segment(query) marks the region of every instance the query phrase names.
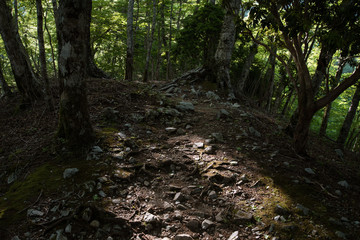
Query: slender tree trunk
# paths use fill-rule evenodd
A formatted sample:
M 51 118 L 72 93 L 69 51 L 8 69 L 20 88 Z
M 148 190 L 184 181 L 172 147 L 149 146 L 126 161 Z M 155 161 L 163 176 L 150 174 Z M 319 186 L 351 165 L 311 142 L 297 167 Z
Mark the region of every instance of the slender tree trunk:
M 11 10 L 7 4 L 7 0 L 0 0 L 0 31 L 2 38 L 4 42 L 5 48 L 10 61 L 16 84 L 19 91 L 23 96 L 25 101 L 33 101 L 42 97 L 42 93 L 41 88 L 31 66 L 29 57 L 26 51 L 24 46 L 21 41 L 19 34 L 17 30 L 17 23 L 11 14 Z
M 133 79 L 133 61 L 134 49 L 133 20 L 134 0 L 129 0 L 128 4 L 128 8 L 127 15 L 128 13 L 127 20 L 127 50 L 126 65 L 125 76 L 125 80 L 132 81 Z
M 91 0 L 76 1 L 70 0 L 60 0 L 58 9 L 59 23 L 59 27 L 58 31 L 60 36 L 61 50 L 59 54 L 59 77 L 63 83 L 64 89 L 61 95 L 60 104 L 60 111 L 58 136 L 65 139 L 69 147 L 76 149 L 78 147 L 87 146 L 93 142 L 94 136 L 88 111 L 88 107 L 86 93 L 86 75 L 88 52 L 87 54 L 89 44 L 84 41 L 89 41 L 88 34 L 89 23 L 90 19 L 88 15 L 88 6 L 91 5 Z
M 163 59 L 168 59 L 169 51 L 167 46 L 168 42 L 166 37 L 165 24 L 165 3 L 164 1 L 161 5 L 161 28 L 162 44 L 163 48 L 165 51 L 165 58 Z
M 329 119 L 332 106 L 332 103 L 328 104 L 325 108 L 323 117 L 319 132 L 319 135 L 322 136 L 326 136 L 326 132 L 328 124 L 328 121 Z
M 292 88 L 289 93 L 286 101 L 283 107 L 281 114 L 284 115 L 286 114 L 289 104 L 291 101 L 294 91 Z
M 41 77 L 42 77 L 45 88 L 45 102 L 46 100 L 48 106 L 51 111 L 54 109 L 53 100 L 52 100 L 48 77 L 46 64 L 45 47 L 43 29 L 43 14 L 42 1 L 40 0 L 36 0 L 37 16 L 37 29 L 39 45 L 39 53 L 40 63 Z
M 57 80 L 57 76 L 56 59 L 54 49 L 52 41 L 52 37 L 48 28 L 47 23 L 47 10 L 46 13 L 44 20 L 44 26 L 48 36 L 50 48 L 51 49 L 52 65 L 54 73 L 55 80 L 56 78 Z
M 270 67 L 267 71 L 265 78 L 268 84 L 269 88 L 265 95 L 266 101 L 266 109 L 269 113 L 271 111 L 272 101 L 274 90 L 274 79 L 275 71 L 276 59 L 274 55 L 272 54 L 269 56 L 270 60 Z M 273 50 L 275 52 L 277 51 L 276 47 L 274 47 Z
M 257 43 L 252 43 L 254 44 L 250 47 L 250 51 L 249 54 L 246 59 L 242 68 L 241 75 L 240 73 L 240 78 L 238 79 L 237 88 L 237 95 L 242 96 L 240 95 L 244 95 L 244 89 L 246 81 L 250 72 L 250 69 L 255 57 L 256 53 L 257 53 L 258 45 Z
M 3 74 L 2 69 L 2 63 L 0 62 L 1 63 L 0 70 L 0 80 L 1 94 L 7 96 L 13 95 L 12 94 L 11 90 L 6 81 Z
M 173 0 L 171 0 L 170 18 L 169 23 L 169 47 L 167 57 L 167 65 L 166 80 L 168 81 L 172 76 L 171 55 L 172 37 L 172 30 L 173 6 Z
M 151 34 L 149 37 L 148 42 L 148 46 L 146 58 L 145 69 L 143 81 L 146 82 L 148 81 L 149 62 L 150 62 L 152 46 L 154 35 L 154 34 L 156 27 L 156 19 L 157 11 L 156 13 L 157 0 L 153 0 L 153 17 L 151 27 Z
M 360 85 L 357 85 L 357 87 L 352 99 L 352 102 L 348 112 L 346 116 L 340 131 L 337 140 L 337 144 L 338 144 L 340 148 L 344 148 L 344 145 L 348 136 L 349 132 L 359 104 L 360 98 Z

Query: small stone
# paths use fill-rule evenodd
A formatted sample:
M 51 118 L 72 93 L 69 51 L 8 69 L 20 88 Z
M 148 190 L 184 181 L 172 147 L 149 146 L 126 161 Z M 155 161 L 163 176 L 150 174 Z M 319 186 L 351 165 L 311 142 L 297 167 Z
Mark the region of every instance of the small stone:
M 96 154 L 98 153 L 102 153 L 104 151 L 98 146 L 94 146 L 91 151 Z
M 344 217 L 340 217 L 342 218 L 340 220 L 344 222 L 349 222 L 348 218 Z
M 104 177 L 99 177 L 98 179 L 100 183 L 104 183 L 108 181 L 107 177 L 103 176 Z
M 315 172 L 310 168 L 306 168 L 304 169 L 308 174 L 315 175 Z
M 194 105 L 190 102 L 179 102 L 178 106 L 177 104 L 176 107 L 177 109 L 181 111 L 194 111 L 195 109 L 194 110 Z
M 79 172 L 79 169 L 75 168 L 68 168 L 64 170 L 63 174 L 63 178 L 65 179 L 69 178 L 73 176 L 78 172 Z
M 163 208 L 167 211 L 169 211 L 173 209 L 173 206 L 168 202 L 164 202 L 163 204 Z
M 360 221 L 354 221 L 354 224 L 358 226 L 360 225 Z
M 176 193 L 173 200 L 176 201 L 177 201 L 181 202 L 185 200 L 185 198 L 184 194 L 180 193 L 182 192 L 177 192 L 179 193 Z
M 100 222 L 97 220 L 93 220 L 92 222 L 91 220 L 90 226 L 94 228 L 99 228 L 100 226 Z
M 67 233 L 71 233 L 72 228 L 71 224 L 68 224 L 65 228 L 65 232 Z
M 101 190 L 98 192 L 99 196 L 102 196 L 100 197 L 105 198 L 107 196 L 106 193 Z
M 184 129 L 180 128 L 175 132 L 179 135 L 183 135 L 187 133 L 186 132 Z
M 148 187 L 149 185 L 150 187 L 150 182 L 146 181 L 144 181 L 144 186 Z
M 220 133 L 212 133 L 211 135 L 216 141 L 220 142 L 224 142 L 224 139 L 222 134 Z
M 10 240 L 19 240 L 21 239 L 17 236 L 15 236 Z
M 339 190 L 336 190 L 335 193 L 336 195 L 341 196 L 342 194 L 343 193 Z
M 261 133 L 256 130 L 255 128 L 251 127 L 249 127 L 249 130 L 250 134 L 251 134 L 257 137 L 261 137 Z
M 68 209 L 64 209 L 66 210 L 61 210 L 60 212 L 61 216 L 65 217 L 69 215 L 70 214 L 70 210 Z
M 238 161 L 230 161 L 230 165 L 233 166 L 237 166 L 238 165 Z
M 28 209 L 27 213 L 28 217 L 40 217 L 44 215 L 44 212 L 34 209 Z
M 110 236 L 105 240 L 112 240 L 114 239 Z
M 226 110 L 225 109 L 221 109 L 217 114 L 217 119 L 224 119 L 229 117 L 230 115 L 230 113 Z
M 32 235 L 31 232 L 27 232 L 25 233 L 24 234 L 25 237 L 30 237 Z
M 338 184 L 339 185 L 345 188 L 349 188 L 349 183 L 348 185 L 347 181 L 343 180 L 344 181 L 339 181 Z
M 175 240 L 193 240 L 193 238 L 188 234 L 179 234 L 175 236 L 174 239 Z
M 7 183 L 10 184 L 14 182 L 15 180 L 16 182 L 17 176 L 15 172 L 14 172 L 10 174 L 7 180 Z
M 192 128 L 193 127 L 189 124 L 187 124 L 185 128 L 188 130 Z
M 214 149 L 213 146 L 207 146 L 206 148 L 205 146 L 204 152 L 208 154 L 214 153 Z
M 283 162 L 284 166 L 289 167 L 290 166 L 289 162 Z
M 206 219 L 202 222 L 201 227 L 203 227 L 201 228 L 205 230 L 215 225 L 215 223 L 210 220 Z
M 239 240 L 240 238 L 239 237 L 239 233 L 240 232 L 237 231 L 233 232 L 227 240 Z
M 149 223 L 156 223 L 160 222 L 160 221 L 159 217 L 155 215 L 148 212 L 144 215 L 143 220 L 144 222 Z
M 335 234 L 336 236 L 342 239 L 346 239 L 346 237 L 345 233 L 344 233 L 340 231 L 336 231 Z
M 177 131 L 177 129 L 173 127 L 169 127 L 165 128 L 165 130 L 166 132 L 173 133 Z
M 203 148 L 204 147 L 204 143 L 202 142 L 196 142 L 195 144 L 194 142 L 194 147 L 199 148 Z
M 280 215 L 288 215 L 290 214 L 289 210 L 288 210 L 285 208 L 278 204 L 277 204 L 275 208 L 274 212 Z
M 217 198 L 217 193 L 214 191 L 210 191 L 208 195 L 210 197 L 208 198 L 215 199 Z
M 311 210 L 307 208 L 300 204 L 297 204 L 296 208 L 302 212 L 305 216 L 308 215 L 309 215 L 310 211 Z
M 186 223 L 186 226 L 193 232 L 200 232 L 201 230 L 201 225 L 200 221 L 199 221 L 196 219 L 191 219 L 190 221 Z

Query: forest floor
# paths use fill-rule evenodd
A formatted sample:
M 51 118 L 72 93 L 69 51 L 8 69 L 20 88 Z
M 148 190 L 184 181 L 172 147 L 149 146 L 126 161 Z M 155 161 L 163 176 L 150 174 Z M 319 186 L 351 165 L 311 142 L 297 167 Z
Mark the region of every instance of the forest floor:
M 360 158 L 351 152 L 341 153 L 332 142 L 311 135 L 308 147 L 309 159 L 305 159 L 295 154 L 289 137 L 283 132 L 287 122 L 279 116 L 271 115 L 247 103 L 230 102 L 211 91 L 206 84 L 191 87 L 185 83 L 124 83 L 112 80 L 90 79 L 88 83 L 88 96 L 91 118 L 98 140 L 85 155 L 74 155 L 65 148 L 57 148 L 55 142 L 57 112 L 48 112 L 43 101 L 25 109 L 19 108 L 19 98 L 0 99 L 0 239 L 109 239 L 225 239 L 360 239 Z

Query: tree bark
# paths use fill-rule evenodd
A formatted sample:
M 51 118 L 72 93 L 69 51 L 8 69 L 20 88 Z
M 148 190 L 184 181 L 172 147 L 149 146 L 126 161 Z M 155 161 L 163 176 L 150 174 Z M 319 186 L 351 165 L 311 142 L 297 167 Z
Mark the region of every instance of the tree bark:
M 19 34 L 17 30 L 17 24 L 14 17 L 12 17 L 10 8 L 7 4 L 7 0 L 0 0 L 0 31 L 11 66 L 14 77 L 18 90 L 22 94 L 25 101 L 29 101 L 31 102 L 42 97 L 42 93 L 41 88 L 31 66 L 29 57 L 21 41 Z
M 237 90 L 236 88 L 237 94 L 238 96 L 244 95 L 244 90 L 245 84 L 249 74 L 250 70 L 250 68 L 254 60 L 256 53 L 257 53 L 258 45 L 257 43 L 252 43 L 254 44 L 250 47 L 250 51 L 249 54 L 246 59 L 242 67 L 242 71 L 241 72 L 240 77 L 237 82 Z
M 344 145 L 348 136 L 354 118 L 359 104 L 360 98 L 360 85 L 357 85 L 356 90 L 353 96 L 352 100 L 351 105 L 349 108 L 349 110 L 346 116 L 342 126 L 337 139 L 337 143 L 340 148 L 344 148 Z
M 2 69 L 2 63 L 0 66 L 0 82 L 1 92 L 3 96 L 8 96 L 12 95 L 12 94 L 11 90 L 6 81 L 3 74 Z
M 172 30 L 173 6 L 173 0 L 171 0 L 170 16 L 169 25 L 169 47 L 167 57 L 167 63 L 166 80 L 169 81 L 167 80 L 171 79 L 172 71 L 171 59 L 171 55 L 172 37 Z
M 55 79 L 57 79 L 57 75 L 56 60 L 55 53 L 52 40 L 52 37 L 48 28 L 47 23 L 47 12 L 48 14 L 47 10 L 45 15 L 44 22 L 44 27 L 47 33 L 49 41 L 50 49 L 51 49 L 52 65 Z
M 235 20 L 240 8 L 241 1 L 237 0 L 232 0 L 227 4 L 225 5 L 226 13 L 224 18 L 219 41 L 217 49 L 215 55 L 215 65 L 216 69 L 215 73 L 218 85 L 225 90 L 225 85 L 229 93 L 230 97 L 234 98 L 234 90 L 231 83 L 230 74 L 230 67 L 232 54 L 235 42 L 235 37 L 236 31 L 235 24 Z
M 128 14 L 127 19 L 127 50 L 126 65 L 125 76 L 125 80 L 130 81 L 134 80 L 133 79 L 133 67 L 134 43 L 133 18 L 134 4 L 134 0 L 129 0 L 127 14 Z
M 328 124 L 328 121 L 329 119 L 332 106 L 332 103 L 329 103 L 325 108 L 322 121 L 319 132 L 320 137 L 321 136 L 326 136 L 326 132 Z
M 63 83 L 64 89 L 61 95 L 60 104 L 60 111 L 58 137 L 64 138 L 69 147 L 74 148 L 86 146 L 93 142 L 94 138 L 93 130 L 90 121 L 86 93 L 86 85 L 87 55 L 88 48 L 89 44 L 84 41 L 90 41 L 87 36 L 89 24 L 88 7 L 92 0 L 60 0 L 58 11 L 59 21 L 58 30 L 61 44 L 59 56 L 59 75 L 60 79 Z
M 37 16 L 37 29 L 39 45 L 39 51 L 40 65 L 41 75 L 45 88 L 45 100 L 47 103 L 48 107 L 51 111 L 54 109 L 53 100 L 52 100 L 48 77 L 46 63 L 45 51 L 45 47 L 43 29 L 43 12 L 42 1 L 40 0 L 36 0 Z
M 148 77 L 149 65 L 151 54 L 153 40 L 156 27 L 156 16 L 157 14 L 156 9 L 157 1 L 155 0 L 153 0 L 153 17 L 151 27 L 151 33 L 148 39 L 146 60 L 143 81 L 146 82 L 148 81 Z

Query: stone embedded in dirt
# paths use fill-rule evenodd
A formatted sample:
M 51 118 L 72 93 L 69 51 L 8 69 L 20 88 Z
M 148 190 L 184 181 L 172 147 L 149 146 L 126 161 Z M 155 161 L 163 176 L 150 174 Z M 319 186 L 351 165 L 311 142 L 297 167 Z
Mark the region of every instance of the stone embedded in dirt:
M 310 211 L 310 209 L 303 206 L 304 205 L 298 204 L 297 203 L 296 209 L 298 209 L 302 214 L 306 216 L 309 215 Z
M 160 222 L 160 218 L 157 216 L 148 212 L 146 213 L 145 214 L 143 218 L 143 221 L 146 223 L 158 223 Z
M 173 133 L 177 131 L 177 128 L 172 127 L 169 127 L 165 128 L 165 131 L 169 133 Z
M 28 209 L 27 214 L 28 217 L 40 217 L 44 215 L 44 212 L 34 209 Z
M 176 235 L 173 239 L 174 240 L 193 240 L 193 238 L 188 234 L 180 234 Z
M 279 221 L 286 222 L 286 220 L 283 216 L 279 215 L 275 216 L 274 219 L 275 221 Z
M 96 154 L 101 153 L 103 153 L 103 150 L 98 146 L 93 146 L 92 150 L 90 151 Z
M 70 214 L 70 210 L 68 209 L 64 209 L 66 210 L 61 210 L 60 213 L 62 217 L 65 217 L 69 215 Z
M 222 142 L 220 143 L 224 142 L 224 138 L 222 134 L 223 133 L 212 133 L 211 136 L 218 142 Z
M 220 100 L 220 97 L 215 93 L 211 91 L 207 91 L 209 92 L 206 92 L 206 97 L 209 99 L 218 101 L 216 100 Z
M 344 233 L 340 231 L 336 231 L 335 234 L 336 236 L 342 239 L 347 239 L 345 233 Z
M 173 216 L 175 220 L 182 220 L 183 217 L 181 211 L 177 210 L 176 211 L 175 209 L 174 214 Z
M 186 133 L 186 131 L 184 129 L 180 128 L 175 132 L 179 135 L 185 135 Z
M 204 147 L 204 143 L 202 142 L 195 142 L 194 144 L 194 148 L 203 148 Z
M 341 196 L 342 194 L 343 193 L 339 190 L 336 190 L 335 193 L 336 195 Z
M 339 181 L 338 184 L 339 185 L 345 188 L 349 188 L 349 183 L 348 185 L 347 181 L 343 180 L 344 181 Z
M 233 232 L 227 240 L 239 240 L 240 238 L 239 237 L 239 233 L 240 232 L 237 231 Z
M 15 236 L 10 240 L 19 240 L 21 239 L 17 236 Z
M 210 199 L 216 199 L 217 197 L 217 193 L 214 191 L 210 191 L 208 195 Z
M 251 127 L 249 127 L 249 131 L 251 135 L 252 133 L 252 135 L 257 137 L 261 137 L 261 133 L 256 130 L 255 128 Z
M 200 232 L 201 230 L 201 224 L 199 220 L 195 219 L 192 219 L 186 223 L 186 227 L 187 227 L 193 232 Z
M 100 226 L 100 222 L 98 220 L 94 220 L 90 222 L 90 226 L 94 228 L 99 228 Z
M 206 219 L 201 223 L 202 230 L 203 228 L 204 230 L 208 229 L 216 224 L 210 220 Z
M 195 109 L 194 110 L 194 105 L 190 102 L 185 102 L 181 101 L 183 102 L 179 102 L 177 106 L 176 104 L 176 108 L 181 111 L 194 111 Z
M 72 229 L 72 225 L 70 224 L 68 224 L 65 228 L 65 232 L 67 233 L 71 233 Z
M 282 205 L 277 204 L 275 207 L 274 213 L 275 212 L 276 214 L 283 215 L 290 215 L 290 211 L 284 207 L 280 206 Z
M 241 210 L 240 209 L 236 209 L 234 210 L 233 221 L 234 221 L 238 223 L 238 224 L 242 224 L 252 222 L 254 221 L 254 218 L 252 214 Z
M 98 192 L 98 193 L 100 197 L 105 198 L 107 196 L 106 193 L 101 190 Z
M 304 169 L 306 173 L 307 171 L 308 174 L 315 175 L 315 172 L 310 168 L 306 168 Z
M 220 119 L 225 119 L 229 117 L 230 117 L 230 113 L 226 110 L 224 109 L 220 109 L 218 113 L 217 112 L 217 117 L 218 121 Z
M 171 203 L 165 201 L 163 204 L 163 208 L 167 211 L 169 211 L 173 210 L 173 207 Z
M 63 178 L 65 179 L 70 178 L 76 174 L 78 171 L 79 173 L 79 169 L 75 168 L 68 168 L 64 170 L 63 174 Z
M 186 199 L 185 195 L 180 192 L 177 192 L 175 195 L 173 200 L 176 201 L 182 202 L 183 201 Z
M 98 179 L 100 183 L 104 183 L 108 181 L 108 178 L 105 176 L 101 177 L 98 178 Z
M 14 173 L 11 173 L 7 179 L 7 183 L 10 184 L 17 180 L 17 176 L 16 172 L 12 172 Z
M 230 161 L 230 165 L 233 166 L 237 166 L 238 165 L 238 161 Z

